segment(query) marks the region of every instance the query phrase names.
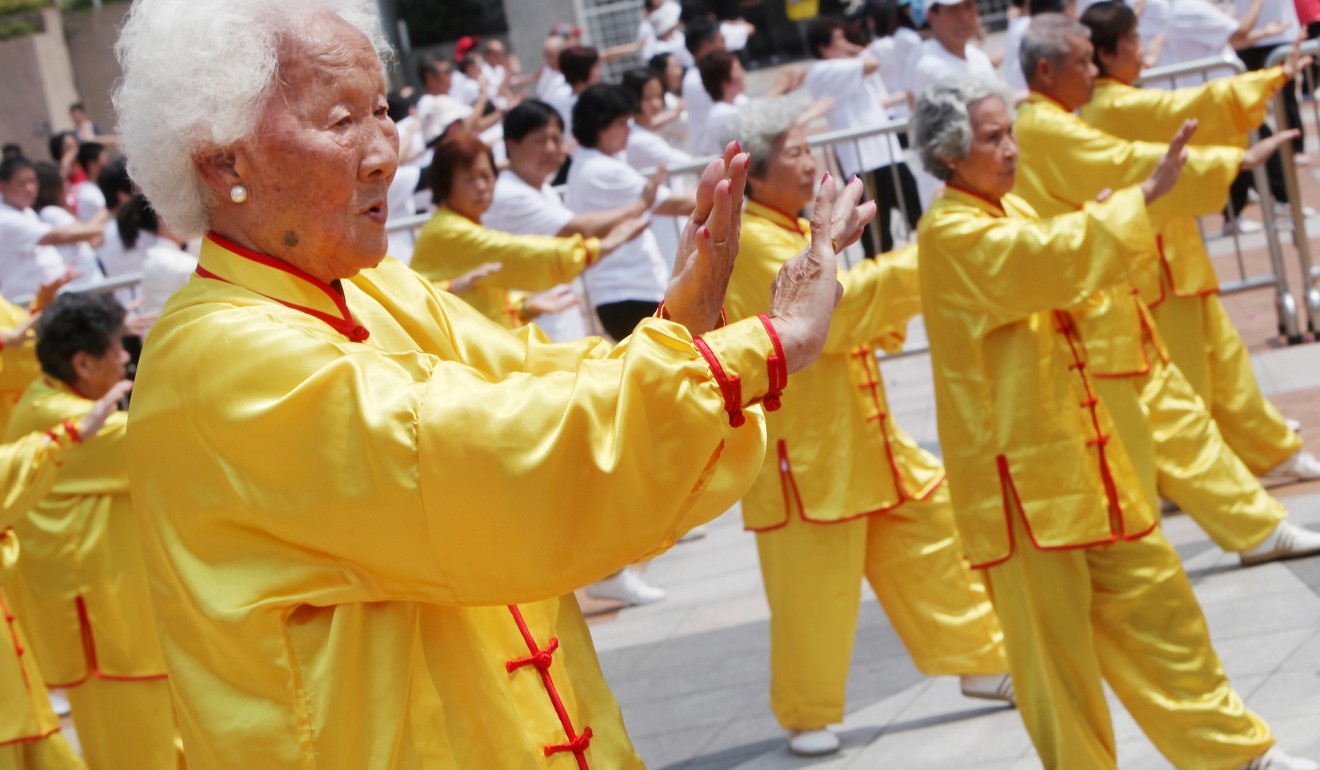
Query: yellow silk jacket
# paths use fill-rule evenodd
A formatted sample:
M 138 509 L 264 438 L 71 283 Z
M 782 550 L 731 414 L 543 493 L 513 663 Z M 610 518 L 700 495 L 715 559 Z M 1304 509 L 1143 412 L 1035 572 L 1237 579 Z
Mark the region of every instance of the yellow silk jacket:
M 1287 81 L 1280 66 L 1270 69 L 1213 81 L 1200 86 L 1175 90 L 1136 88 L 1117 80 L 1106 78 L 1099 79 L 1092 101 L 1081 110 L 1082 119 L 1096 128 L 1128 141 L 1166 142 L 1189 119 L 1197 119 L 1198 126 L 1191 140 L 1194 145 L 1245 146 L 1250 132 L 1262 123 L 1270 99 Z M 1194 216 L 1173 216 L 1158 225 L 1157 235 L 1166 283 L 1175 294 L 1186 297 L 1217 293 L 1219 284 Z M 1153 307 L 1162 296 L 1146 302 Z
M 770 452 L 742 504 L 744 524 L 750 531 L 782 527 L 796 508 L 807 522 L 831 523 L 889 510 L 908 500 L 925 498 L 944 480 L 941 465 L 898 427 L 891 416 L 875 354 L 877 348 L 900 350 L 908 320 L 921 311 L 917 285 L 917 250 L 915 244 L 838 273 L 845 290 L 835 313 L 824 352 L 817 361 L 794 376 L 791 395 L 783 401 L 781 409 L 766 416 Z M 733 320 L 768 312 L 771 284 L 784 263 L 810 245 L 809 222 L 749 199 L 744 210 L 739 252 L 728 288 L 725 308 Z
M 49 438 L 42 434 L 33 434 L 0 446 L 0 595 L 0 611 L 6 624 L 5 638 L 0 640 L 0 746 L 39 739 L 58 731 L 60 724 L 50 705 L 48 695 L 30 645 L 6 592 L 5 581 L 18 562 L 20 553 L 19 542 L 11 527 L 18 520 L 51 490 L 64 452 L 72 442 L 63 430 L 56 430 Z
M 1167 152 L 1167 144 L 1126 141 L 1092 127 L 1049 98 L 1035 92 L 1019 107 L 1015 129 L 1019 145 L 1018 174 L 1014 192 L 1044 217 L 1077 211 L 1107 189 L 1115 190 L 1144 182 Z M 1132 242 L 1126 257 L 1135 267 L 1128 280 L 1099 292 L 1069 309 L 1086 344 L 1093 376 L 1105 377 L 1132 376 L 1150 371 L 1149 355 L 1168 358 L 1145 303 L 1160 297 L 1158 261 L 1146 258 L 1158 253 L 1153 236 L 1148 242 Z M 1173 190 L 1150 205 L 1150 220 L 1157 226 L 1177 215 L 1197 215 L 1219 210 L 1225 204 L 1228 188 L 1242 163 L 1243 149 L 1231 147 L 1189 147 L 1189 157 Z
M 521 312 L 520 301 L 524 292 L 543 291 L 568 282 L 600 258 L 599 240 L 578 235 L 563 237 L 512 234 L 487 228 L 442 205 L 420 231 L 410 266 L 429 280 L 437 283 L 460 276 L 486 263 L 501 263 L 500 270 L 481 279 L 469 290 L 458 295 L 487 317 L 508 329 L 521 327 L 530 320 Z
M 0 351 L 0 433 L 2 433 L 16 404 L 26 389 L 41 373 L 35 354 L 35 344 L 28 343 L 20 346 L 6 347 Z M 28 312 L 0 297 L 0 329 L 7 330 L 13 328 L 28 318 Z
M 921 301 L 931 349 L 940 439 L 957 521 L 969 559 L 976 568 L 990 566 L 1011 557 L 1015 547 L 1008 519 L 1014 499 L 1023 512 L 1032 546 L 1044 550 L 1084 547 L 1143 537 L 1157 524 L 1107 411 L 1091 389 L 1085 350 L 1069 313 L 1059 310 L 1127 277 L 1131 255 L 1154 238 L 1139 189 L 1119 190 L 1104 204 L 1087 204 L 1082 211 L 1040 221 L 1030 206 L 1012 194 L 997 203 L 949 186 L 922 218 L 919 228 Z
M 145 344 L 130 415 L 129 466 L 182 734 L 190 768 L 314 767 L 320 770 L 468 768 L 640 768 L 572 591 L 673 543 L 684 531 L 727 510 L 747 490 L 764 457 L 765 433 L 759 406 L 740 411 L 767 394 L 772 340 L 757 320 L 732 324 L 695 340 L 669 320 L 647 320 L 618 348 L 594 338 L 551 345 L 534 326 L 508 333 L 393 259 L 332 285 L 212 235 L 203 243 L 197 277 L 172 297 Z
M 74 686 L 91 676 L 107 679 L 151 679 L 165 676 L 152 613 L 138 527 L 130 498 L 124 443 L 127 414 L 112 414 L 98 434 L 67 456 L 57 473 L 52 490 L 13 528 L 23 545 L 23 556 L 10 583 L 11 594 L 48 687 Z M 15 409 L 4 440 L 9 441 L 80 418 L 90 410 L 93 402 L 73 392 L 68 386 L 43 376 L 31 384 Z

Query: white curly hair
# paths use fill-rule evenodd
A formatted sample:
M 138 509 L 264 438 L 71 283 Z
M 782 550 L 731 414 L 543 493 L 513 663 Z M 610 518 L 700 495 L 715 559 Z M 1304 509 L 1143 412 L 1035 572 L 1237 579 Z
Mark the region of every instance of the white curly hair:
M 942 79 L 927 89 L 917 101 L 911 123 L 911 129 L 915 150 L 924 168 L 933 176 L 942 181 L 948 181 L 953 173 L 946 161 L 963 159 L 967 156 L 974 133 L 969 111 L 972 105 L 986 98 L 999 98 L 1010 110 L 1014 99 L 999 83 L 972 76 L 959 75 Z
M 393 57 L 373 0 L 135 0 L 115 48 L 124 74 L 112 98 L 118 120 L 117 131 L 131 177 L 174 231 L 191 236 L 205 232 L 211 225 L 210 195 L 192 161 L 194 152 L 228 148 L 249 138 L 276 83 L 280 43 L 312 12 L 328 10 L 365 34 L 387 68 Z

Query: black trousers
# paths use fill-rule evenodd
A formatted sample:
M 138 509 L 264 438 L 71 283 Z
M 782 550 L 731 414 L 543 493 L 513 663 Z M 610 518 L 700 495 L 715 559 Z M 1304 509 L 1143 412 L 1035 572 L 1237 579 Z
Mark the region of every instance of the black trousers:
M 876 193 L 877 213 L 862 240 L 864 252 L 868 259 L 877 255 L 874 234 L 878 229 L 879 237 L 879 253 L 891 251 L 895 245 L 891 228 L 891 211 L 896 210 L 904 211 L 906 220 L 910 228 L 915 229 L 922 214 L 920 199 L 915 179 L 904 162 L 891 165 L 869 171 Z
M 1240 213 L 1248 201 L 1248 191 L 1255 188 L 1254 171 L 1241 171 L 1230 187 L 1228 209 L 1234 216 Z M 1266 161 L 1265 169 L 1270 191 L 1276 200 L 1285 203 L 1289 201 L 1280 153 L 1276 153 Z M 1262 125 L 1259 129 L 1260 138 L 1265 139 L 1274 134 L 1267 125 Z
M 617 342 L 630 335 L 640 321 L 655 314 L 658 303 L 651 301 L 626 300 L 596 305 L 595 312 L 606 332 Z
M 1289 82 L 1282 91 L 1284 101 L 1286 125 L 1280 128 L 1293 128 L 1304 130 L 1294 83 Z M 1278 46 L 1258 46 L 1237 51 L 1238 55 L 1249 71 L 1257 71 L 1263 69 L 1269 54 Z M 1302 152 L 1304 147 L 1304 135 L 1300 135 L 1292 141 L 1294 152 Z

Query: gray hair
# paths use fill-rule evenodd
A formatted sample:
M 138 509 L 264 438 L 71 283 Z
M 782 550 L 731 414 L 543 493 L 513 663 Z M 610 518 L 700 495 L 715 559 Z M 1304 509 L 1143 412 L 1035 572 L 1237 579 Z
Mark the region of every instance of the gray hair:
M 1000 84 L 977 77 L 958 75 L 945 78 L 932 85 L 917 101 L 911 125 L 914 145 L 924 168 L 939 180 L 948 181 L 953 173 L 946 161 L 963 159 L 967 156 L 974 133 L 969 112 L 972 105 L 986 98 L 1000 98 L 1007 108 L 1012 106 L 1013 100 Z
M 1034 16 L 1021 41 L 1019 53 L 1019 61 L 1028 84 L 1034 85 L 1038 62 L 1043 60 L 1048 61 L 1057 66 L 1061 65 L 1069 51 L 1068 36 L 1075 34 L 1090 40 L 1091 34 L 1090 28 L 1060 13 L 1047 13 Z
M 275 91 L 280 43 L 305 21 L 307 13 L 321 10 L 333 13 L 366 35 L 386 66 L 394 56 L 383 33 L 374 0 L 135 0 L 115 48 L 124 73 L 112 99 L 118 116 L 117 134 L 128 162 L 130 175 L 173 230 L 185 236 L 205 232 L 211 225 L 211 197 L 191 159 L 196 151 L 230 147 L 251 137 L 266 102 Z
M 750 156 L 749 176 L 761 178 L 766 174 L 773 151 L 773 145 L 781 136 L 795 125 L 804 109 L 810 104 L 810 97 L 795 94 L 786 96 L 754 100 L 742 106 L 735 118 L 727 123 L 721 137 L 721 147 L 727 146 L 728 142 L 737 140 Z

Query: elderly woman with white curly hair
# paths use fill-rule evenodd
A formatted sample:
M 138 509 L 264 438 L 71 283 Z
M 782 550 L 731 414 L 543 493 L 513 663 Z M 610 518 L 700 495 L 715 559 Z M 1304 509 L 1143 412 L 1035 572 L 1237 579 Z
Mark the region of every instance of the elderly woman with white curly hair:
M 372 0 L 137 0 L 117 44 L 125 76 L 115 98 L 129 169 L 164 220 L 180 233 L 206 233 L 196 274 L 168 303 L 144 347 L 128 431 L 129 468 L 168 671 L 190 765 L 196 768 L 444 768 L 639 767 L 571 591 L 673 543 L 682 532 L 726 510 L 748 487 L 765 451 L 759 403 L 820 353 L 838 291 L 827 218 L 857 219 L 858 209 L 823 189 L 812 243 L 777 280 L 769 315 L 719 327 L 721 301 L 738 244 L 738 214 L 748 159 L 732 146 L 706 169 L 662 310 L 615 349 L 596 339 L 554 346 L 534 329 L 509 334 L 385 255 L 386 190 L 397 166 L 397 133 L 386 111 L 385 45 Z
M 992 84 L 966 79 L 941 81 L 918 100 L 913 135 L 924 166 L 947 185 L 919 226 L 921 296 L 932 355 L 940 440 L 959 527 L 972 565 L 983 570 L 1000 621 L 1020 712 L 1045 768 L 1115 768 L 1117 751 L 1103 684 L 1107 682 L 1154 744 L 1178 767 L 1313 770 L 1318 766 L 1274 751 L 1268 727 L 1247 709 L 1226 678 L 1178 555 L 1165 537 L 1121 441 L 1111 441 L 1115 423 L 1095 391 L 1077 329 L 1064 309 L 1129 276 L 1153 233 L 1146 206 L 1175 186 L 1191 130 L 1182 130 L 1148 180 L 1046 221 L 1011 191 L 1017 176 L 1017 147 L 1009 98 Z

